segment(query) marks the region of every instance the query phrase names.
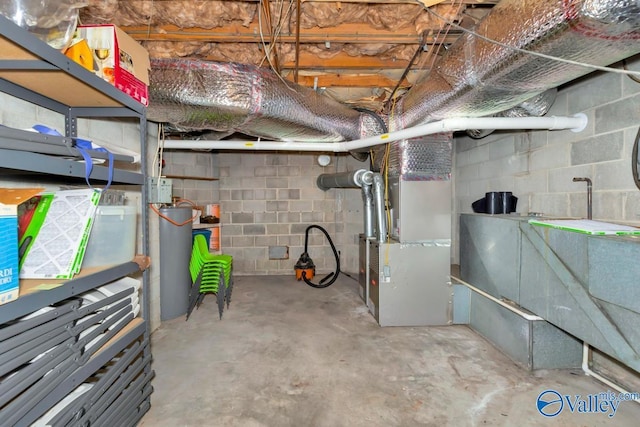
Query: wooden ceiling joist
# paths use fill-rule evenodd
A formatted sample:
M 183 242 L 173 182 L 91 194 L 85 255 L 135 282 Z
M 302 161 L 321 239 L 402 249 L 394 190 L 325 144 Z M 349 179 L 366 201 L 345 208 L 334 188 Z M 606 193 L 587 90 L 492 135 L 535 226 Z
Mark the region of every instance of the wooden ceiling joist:
M 303 86 L 312 87 L 394 87 L 398 82 L 386 76 L 370 74 L 334 74 L 328 73 L 316 76 L 308 75 L 298 75 L 298 83 Z M 400 87 L 409 87 L 411 84 L 405 79 Z M 285 77 L 290 80 L 293 80 L 293 75 L 290 74 Z
M 152 28 L 145 26 L 123 27 L 123 30 L 137 40 L 142 41 L 208 42 L 225 43 L 260 43 L 263 37 L 268 42 L 271 38 L 271 34 L 263 31 L 263 36 L 260 35 L 258 24 L 253 22 L 248 28 L 237 23 L 222 27 L 209 29 L 195 28 L 181 28 L 171 25 Z M 334 43 L 362 43 L 401 44 L 413 44 L 418 45 L 421 41 L 421 36 L 415 33 L 414 29 L 393 31 L 377 29 L 365 24 L 342 24 L 331 28 L 320 28 L 302 29 L 300 36 L 300 43 L 307 44 L 311 43 L 318 44 L 327 42 Z M 433 36 L 427 36 L 426 44 L 445 43 L 453 43 L 460 35 L 459 31 L 450 30 L 446 37 L 435 40 Z M 295 43 L 297 37 L 294 33 L 285 32 L 280 34 L 277 40 L 286 43 Z M 434 35 L 438 33 L 438 28 L 431 30 Z
M 308 52 L 300 52 L 299 69 L 324 71 L 339 69 L 356 70 L 360 69 L 374 70 L 405 69 L 410 63 L 406 60 L 384 59 L 374 56 L 350 56 L 343 51 L 330 58 L 322 58 Z M 289 69 L 293 70 L 295 66 L 294 61 L 288 61 L 281 64 L 283 70 Z M 412 69 L 418 69 L 416 66 Z

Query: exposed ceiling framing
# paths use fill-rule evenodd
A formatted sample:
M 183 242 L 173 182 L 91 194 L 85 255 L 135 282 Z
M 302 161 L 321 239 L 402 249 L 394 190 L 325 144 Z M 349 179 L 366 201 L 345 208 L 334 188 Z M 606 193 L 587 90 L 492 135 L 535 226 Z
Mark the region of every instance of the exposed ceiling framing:
M 146 46 L 152 57 L 188 57 L 227 62 L 247 63 L 272 67 L 285 78 L 324 92 L 342 102 L 379 111 L 395 89 L 395 96 L 400 95 L 430 68 L 441 51 L 456 40 L 463 33 L 430 14 L 424 9 L 431 6 L 440 14 L 464 27 L 472 26 L 488 12 L 498 0 L 346 0 L 338 2 L 326 0 L 301 0 L 300 5 L 300 26 L 296 21 L 296 0 L 210 0 L 188 1 L 157 0 L 151 1 L 130 0 L 120 1 L 89 0 L 89 6 L 82 11 L 82 23 L 115 23 Z M 271 52 L 270 61 L 266 61 L 266 52 Z

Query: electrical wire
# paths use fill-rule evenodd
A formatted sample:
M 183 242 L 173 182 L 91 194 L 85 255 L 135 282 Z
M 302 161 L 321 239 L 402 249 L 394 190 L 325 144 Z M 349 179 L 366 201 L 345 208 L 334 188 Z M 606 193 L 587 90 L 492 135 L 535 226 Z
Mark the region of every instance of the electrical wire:
M 375 112 L 366 108 L 360 107 L 353 107 L 354 110 L 368 115 L 375 119 L 381 127 L 383 131 L 383 133 L 388 133 L 389 131 L 387 125 L 382 118 L 382 117 Z
M 284 79 L 273 62 L 271 56 L 273 50 L 277 49 L 277 41 L 284 26 L 285 20 L 282 13 L 284 1 L 280 1 L 280 12 L 278 18 L 278 23 L 274 29 L 271 19 L 268 23 L 268 27 L 270 34 L 269 44 L 265 39 L 263 28 L 263 9 L 268 6 L 264 0 L 260 0 L 260 3 L 258 7 L 258 28 L 261 41 L 265 55 L 260 65 L 261 66 L 266 58 L 270 67 L 287 88 L 291 90 L 296 90 L 290 86 L 290 82 Z M 291 13 L 293 6 L 293 0 L 289 0 L 289 5 L 285 17 Z
M 640 71 L 630 71 L 628 70 L 586 63 L 553 56 L 512 46 L 487 37 L 466 28 L 465 28 L 433 11 L 429 7 L 425 7 L 425 10 L 437 18 L 462 31 L 488 42 L 514 51 L 551 60 L 601 71 L 610 72 L 620 74 L 637 76 L 640 77 Z
M 637 83 L 640 83 L 640 77 L 638 77 L 634 75 L 628 74 L 627 76 L 632 80 Z M 622 61 L 622 66 L 624 70 L 629 71 L 627 67 L 627 61 L 626 59 Z
M 198 214 L 196 214 L 190 218 L 181 223 L 174 220 L 161 213 L 159 209 L 152 203 L 149 203 L 149 208 L 153 211 L 161 218 L 176 226 L 180 227 L 193 222 L 198 218 Z M 194 203 L 186 199 L 181 199 L 175 204 L 178 205 L 181 203 L 190 203 L 191 205 L 195 205 Z

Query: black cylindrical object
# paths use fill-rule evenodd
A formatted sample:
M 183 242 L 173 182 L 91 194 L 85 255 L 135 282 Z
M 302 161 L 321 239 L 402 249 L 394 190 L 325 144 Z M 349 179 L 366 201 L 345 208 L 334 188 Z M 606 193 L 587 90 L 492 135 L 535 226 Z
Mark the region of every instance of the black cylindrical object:
M 192 248 L 192 231 L 191 222 L 188 222 L 192 215 L 191 207 L 167 207 L 159 210 L 161 214 L 178 224 L 187 223 L 181 226 L 176 225 L 161 217 L 159 221 L 159 232 L 160 254 L 159 266 L 160 280 L 160 316 L 162 321 L 171 319 L 187 314 L 191 281 L 189 266 Z
M 510 193 L 509 192 L 509 196 L 507 198 L 508 200 L 502 204 L 505 206 L 505 212 L 503 213 L 509 213 L 516 212 L 518 198 Z
M 516 211 L 518 197 L 513 196 L 512 192 L 504 191 L 502 192 L 487 192 L 484 198 L 477 200 L 472 203 L 472 208 L 475 213 L 502 214 L 509 214 Z
M 500 192 L 488 192 L 485 194 L 486 204 L 486 213 L 491 214 L 499 214 L 503 213 L 502 198 Z
M 503 191 L 505 192 L 500 192 L 501 206 L 501 212 L 499 213 L 503 213 L 507 214 L 512 212 L 511 208 L 511 204 L 512 192 L 511 192 Z

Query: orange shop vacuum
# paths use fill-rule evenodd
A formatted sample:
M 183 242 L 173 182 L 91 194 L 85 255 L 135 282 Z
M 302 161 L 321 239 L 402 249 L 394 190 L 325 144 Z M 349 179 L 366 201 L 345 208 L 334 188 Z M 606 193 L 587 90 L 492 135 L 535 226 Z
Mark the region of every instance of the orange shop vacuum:
M 299 258 L 294 267 L 296 278 L 298 281 L 302 280 L 308 285 L 315 288 L 326 288 L 336 281 L 340 272 L 340 263 L 339 254 L 334 245 L 327 231 L 322 227 L 318 225 L 311 225 L 305 229 L 305 244 L 304 251 Z M 335 271 L 330 273 L 317 283 L 313 283 L 312 280 L 315 275 L 315 265 L 308 253 L 308 242 L 310 230 L 315 228 L 320 230 L 326 237 L 332 249 L 336 263 L 336 267 Z

